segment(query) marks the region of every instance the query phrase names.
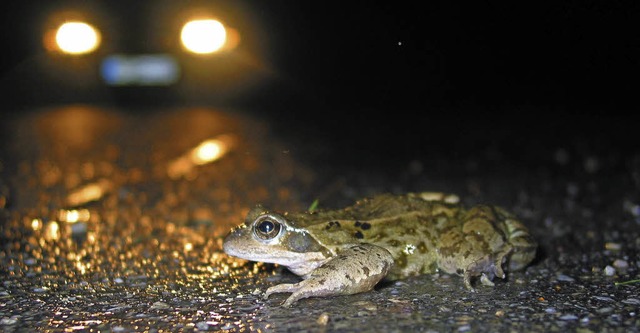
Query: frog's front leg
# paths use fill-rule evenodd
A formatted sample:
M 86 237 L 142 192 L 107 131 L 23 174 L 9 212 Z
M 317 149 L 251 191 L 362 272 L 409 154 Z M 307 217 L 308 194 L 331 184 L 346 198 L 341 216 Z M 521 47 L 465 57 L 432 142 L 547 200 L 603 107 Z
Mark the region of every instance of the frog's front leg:
M 384 248 L 370 244 L 359 244 L 344 250 L 313 271 L 301 282 L 294 284 L 282 284 L 268 288 L 265 294 L 265 298 L 275 293 L 291 292 L 293 294 L 282 304 L 288 307 L 298 300 L 304 298 L 322 296 L 345 295 L 353 294 L 371 290 L 379 281 L 385 277 L 392 266 L 394 261 L 389 251 Z

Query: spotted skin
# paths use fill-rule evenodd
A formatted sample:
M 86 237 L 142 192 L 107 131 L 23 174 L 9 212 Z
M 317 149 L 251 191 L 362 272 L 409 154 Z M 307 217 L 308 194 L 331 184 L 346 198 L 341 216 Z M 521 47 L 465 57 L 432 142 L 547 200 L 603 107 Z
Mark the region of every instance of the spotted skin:
M 250 260 L 268 262 L 284 265 L 304 279 L 301 283 L 281 285 L 269 288 L 266 295 L 283 292 L 293 293 L 284 304 L 289 305 L 304 297 L 352 294 L 370 290 L 383 278 L 394 280 L 416 275 L 442 272 L 461 275 L 465 286 L 472 291 L 474 280 L 479 276 L 481 284 L 492 286 L 494 277 L 505 278 L 503 266 L 509 270 L 524 269 L 535 256 L 537 245 L 525 227 L 512 215 L 498 207 L 485 205 L 474 206 L 468 209 L 450 200 L 443 194 L 434 197 L 434 193 L 412 193 L 401 196 L 381 195 L 359 201 L 355 205 L 339 210 L 296 213 L 276 213 L 259 206 L 250 212 L 244 224 L 233 230 L 223 243 L 227 254 Z M 279 232 L 264 236 L 260 230 L 270 230 L 271 223 L 277 226 Z

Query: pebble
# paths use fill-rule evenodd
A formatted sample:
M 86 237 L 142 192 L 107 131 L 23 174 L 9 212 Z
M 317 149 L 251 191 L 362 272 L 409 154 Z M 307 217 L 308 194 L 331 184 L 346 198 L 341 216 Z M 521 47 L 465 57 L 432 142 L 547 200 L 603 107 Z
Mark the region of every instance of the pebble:
M 562 274 L 558 274 L 557 277 L 558 281 L 569 282 L 574 282 L 575 280 L 574 278 L 567 275 Z
M 570 156 L 568 152 L 564 149 L 563 148 L 559 148 L 555 151 L 554 155 L 554 159 L 556 163 L 562 165 L 566 165 L 570 160 Z
M 0 325 L 12 325 L 16 324 L 18 320 L 16 319 L 18 318 L 2 318 L 0 321 Z
M 202 321 L 195 324 L 195 325 L 198 330 L 208 330 L 209 328 L 209 324 L 206 322 L 204 321 Z
M 617 268 L 618 269 L 627 269 L 629 266 L 627 261 L 625 260 L 620 259 L 616 259 L 613 263 L 613 267 Z
M 605 308 L 600 308 L 595 311 L 599 314 L 607 314 L 613 312 L 614 309 L 611 307 L 603 307 Z
M 640 299 L 634 298 L 628 298 L 624 300 L 621 302 L 625 304 L 636 305 L 640 305 Z
M 615 268 L 609 265 L 607 265 L 603 270 L 605 275 L 608 276 L 613 276 L 615 273 Z
M 605 248 L 606 250 L 617 251 L 621 250 L 622 246 L 620 243 L 611 242 L 607 242 L 606 244 L 605 242 Z
M 616 301 L 612 298 L 607 296 L 593 296 L 594 299 L 601 301 L 611 302 L 615 302 Z
M 544 311 L 549 314 L 553 314 L 557 312 L 558 311 L 554 308 L 550 307 L 551 308 L 546 308 Z
M 558 318 L 561 320 L 568 321 L 572 320 L 576 320 L 579 318 L 575 315 L 571 314 L 567 314 L 560 317 Z
M 111 313 L 120 311 L 126 309 L 131 308 L 128 306 L 117 306 L 109 308 L 106 311 Z
M 220 330 L 231 330 L 235 328 L 235 324 L 234 326 L 232 323 L 228 323 L 226 324 L 220 328 L 222 329 Z
M 259 304 L 250 304 L 246 306 L 242 306 L 238 307 L 238 310 L 245 312 L 250 312 L 257 309 L 261 307 L 261 305 Z
M 592 174 L 596 172 L 600 169 L 600 160 L 595 156 L 588 156 L 584 161 L 584 167 L 585 171 Z
M 153 303 L 153 306 L 152 304 L 151 309 L 166 309 L 170 307 L 168 304 L 160 301 Z
M 469 325 L 463 325 L 458 328 L 458 332 L 466 332 L 471 330 L 471 326 Z
M 328 324 L 329 320 L 329 315 L 327 312 L 323 312 L 317 319 L 316 321 L 319 325 L 323 325 L 323 326 Z
M 115 278 L 114 281 L 116 284 L 120 284 L 124 283 L 124 280 L 122 278 L 118 277 L 119 278 Z
M 71 230 L 73 235 L 77 235 L 84 234 L 87 232 L 87 223 L 82 222 L 78 222 L 71 225 Z
M 566 190 L 570 197 L 576 197 L 579 193 L 580 189 L 578 185 L 574 183 L 568 183 L 567 186 Z
M 357 308 L 362 309 L 373 312 L 377 311 L 377 306 L 375 303 L 367 301 L 359 301 L 361 302 L 356 302 L 352 305 Z
M 640 216 L 640 205 L 636 203 L 630 202 L 632 201 L 625 200 L 623 203 L 623 210 L 630 213 L 631 214 L 635 217 L 636 217 Z

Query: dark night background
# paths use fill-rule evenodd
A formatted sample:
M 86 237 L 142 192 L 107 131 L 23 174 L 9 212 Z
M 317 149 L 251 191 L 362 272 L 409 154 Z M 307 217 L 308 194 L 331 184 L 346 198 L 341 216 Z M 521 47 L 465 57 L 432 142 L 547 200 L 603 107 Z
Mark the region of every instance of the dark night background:
M 272 75 L 260 88 L 220 105 L 211 105 L 245 110 L 274 124 L 276 131 L 295 140 L 300 137 L 337 143 L 337 147 L 348 147 L 342 159 L 360 166 L 381 161 L 374 151 L 386 146 L 387 159 L 412 159 L 431 152 L 462 156 L 472 154 L 476 148 L 497 144 L 503 152 L 525 163 L 535 163 L 541 156 L 527 153 L 531 146 L 545 146 L 549 149 L 581 139 L 602 151 L 614 146 L 622 149 L 636 145 L 638 73 L 640 33 L 636 23 L 640 17 L 637 2 L 570 1 L 532 4 L 489 2 L 456 3 L 444 2 L 315 2 L 269 1 L 265 2 L 240 2 L 242 9 L 261 24 L 260 41 L 264 47 L 263 60 Z M 33 60 L 47 56 L 40 45 L 39 29 L 45 7 L 39 3 L 20 2 L 3 11 L 3 32 L 6 47 L 2 58 L 4 114 L 15 114 L 38 104 L 39 95 L 54 94 L 57 88 L 45 85 L 39 76 L 22 77 L 14 74 L 32 65 Z M 137 28 L 149 20 L 149 2 L 104 2 L 112 13 L 118 13 L 122 25 L 138 20 Z M 126 112 L 154 109 L 155 98 L 149 98 Z M 27 93 L 14 87 L 19 85 L 39 88 L 38 93 Z M 72 91 L 70 95 L 82 102 L 92 102 L 91 98 Z M 117 99 L 106 103 L 119 105 Z M 52 103 L 50 96 L 42 104 Z M 198 101 L 183 100 L 187 105 Z
M 352 151 L 370 151 L 386 145 L 391 158 L 411 158 L 429 151 L 451 151 L 463 155 L 479 146 L 486 146 L 498 141 L 527 162 L 539 157 L 520 153 L 530 144 L 544 142 L 557 146 L 577 135 L 607 145 L 635 145 L 640 31 L 637 27 L 640 6 L 634 1 L 569 1 L 529 4 L 493 2 L 326 2 L 269 1 L 265 2 L 241 2 L 243 9 L 260 22 L 262 42 L 265 46 L 264 61 L 273 75 L 262 87 L 221 106 L 247 110 L 272 122 L 283 135 L 306 136 L 334 141 Z M 14 73 L 32 65 L 33 59 L 47 57 L 40 44 L 39 30 L 45 7 L 41 2 L 15 2 L 2 11 L 4 50 L 1 62 L 4 114 L 22 112 L 38 102 L 38 96 L 49 94 L 57 88 L 44 85 L 40 76 L 22 77 Z M 148 16 L 148 2 L 102 2 L 126 24 L 139 19 L 138 28 Z M 39 88 L 38 93 L 26 93 L 13 87 L 22 85 Z M 344 157 L 365 165 L 365 158 L 347 152 Z M 71 96 L 83 102 L 92 101 L 71 91 Z M 153 109 L 152 98 L 142 102 L 145 108 Z
M 582 110 L 607 113 L 633 109 L 638 86 L 635 71 L 638 64 L 640 33 L 637 27 L 638 5 L 632 1 L 565 1 L 548 4 L 505 4 L 498 2 L 453 3 L 445 2 L 414 3 L 410 2 L 313 2 L 270 1 L 245 4 L 264 23 L 270 43 L 271 57 L 270 61 L 292 90 L 287 92 L 299 97 L 316 98 L 315 102 L 359 108 L 423 111 L 436 107 L 507 109 L 520 106 L 560 108 L 578 113 Z M 3 9 L 2 32 L 5 46 L 1 66 L 3 73 L 41 51 L 37 46 L 38 13 L 45 5 L 40 2 L 15 2 Z M 145 19 L 144 6 L 122 2 L 121 11 Z

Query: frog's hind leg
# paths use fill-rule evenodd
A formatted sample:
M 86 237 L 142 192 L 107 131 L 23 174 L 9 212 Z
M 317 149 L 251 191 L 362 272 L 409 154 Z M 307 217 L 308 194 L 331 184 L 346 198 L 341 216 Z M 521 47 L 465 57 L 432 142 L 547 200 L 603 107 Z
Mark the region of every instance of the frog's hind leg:
M 494 276 L 496 276 L 502 279 L 505 279 L 506 275 L 502 267 L 502 265 L 506 262 L 508 257 L 513 251 L 513 247 L 509 245 L 510 246 L 505 246 L 503 250 L 496 254 L 495 259 L 493 263 L 489 269 L 490 273 Z
M 387 249 L 370 244 L 359 244 L 342 251 L 325 263 L 314 270 L 302 281 L 296 284 L 282 284 L 270 288 L 265 292 L 265 297 L 275 293 L 291 292 L 292 294 L 282 305 L 289 306 L 300 299 L 309 297 L 343 295 L 353 294 L 371 290 L 382 279 L 386 276 L 393 264 L 393 258 Z
M 493 279 L 497 277 L 504 279 L 506 275 L 502 267 L 503 264 L 512 250 L 511 246 L 507 246 L 506 248 L 491 258 L 492 257 L 485 257 L 475 261 L 466 267 L 463 272 L 464 286 L 471 291 L 475 291 L 472 285 L 472 279 L 477 276 L 480 276 L 480 282 L 485 286 L 494 286 Z
M 535 258 L 537 247 L 537 243 L 530 234 L 527 228 L 520 222 L 511 217 L 504 218 L 505 229 L 509 244 L 511 244 L 513 250 L 509 257 L 508 267 L 510 271 L 514 271 L 523 269 Z

